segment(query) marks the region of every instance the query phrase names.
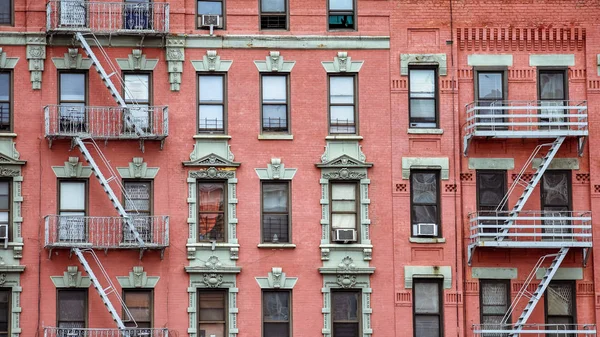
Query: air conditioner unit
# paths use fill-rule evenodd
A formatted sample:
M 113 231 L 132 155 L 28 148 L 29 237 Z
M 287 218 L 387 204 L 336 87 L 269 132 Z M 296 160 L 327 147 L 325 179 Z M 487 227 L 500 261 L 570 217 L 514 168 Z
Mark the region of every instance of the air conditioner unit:
M 200 27 L 209 27 L 222 28 L 222 17 L 219 15 L 201 15 L 198 19 L 199 23 L 198 21 Z
M 9 239 L 8 235 L 9 231 L 8 224 L 0 224 L 0 241 L 1 239 L 4 243 L 4 248 L 7 249 L 8 247 L 8 243 Z
M 413 231 L 416 236 L 437 236 L 438 233 L 438 229 L 437 224 L 433 223 L 419 223 L 413 225 Z
M 353 242 L 357 241 L 357 235 L 356 230 L 352 229 L 335 229 L 334 232 L 334 241 L 347 243 L 348 242 Z

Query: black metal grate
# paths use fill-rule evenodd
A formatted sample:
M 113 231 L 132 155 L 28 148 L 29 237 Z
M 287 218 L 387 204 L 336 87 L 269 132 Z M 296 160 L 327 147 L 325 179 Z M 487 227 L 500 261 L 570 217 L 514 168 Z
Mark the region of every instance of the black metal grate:
M 261 29 L 287 29 L 287 20 L 286 15 L 262 15 L 261 18 Z

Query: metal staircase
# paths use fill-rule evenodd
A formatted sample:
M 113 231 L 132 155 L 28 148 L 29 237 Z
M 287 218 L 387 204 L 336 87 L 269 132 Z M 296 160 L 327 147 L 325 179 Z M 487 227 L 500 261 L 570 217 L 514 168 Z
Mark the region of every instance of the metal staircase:
M 529 298 L 529 300 L 523 311 L 514 325 L 512 330 L 509 336 L 519 336 L 520 332 L 526 324 L 533 311 L 533 310 L 545 292 L 548 286 L 568 252 L 570 248 L 566 247 L 560 249 L 559 253 L 546 255 L 541 257 L 525 281 L 521 289 L 515 298 L 503 319 L 502 324 L 506 324 L 510 318 L 512 313 L 517 305 L 523 297 Z M 544 275 L 535 291 L 531 294 L 527 289 L 531 282 L 536 276 L 537 272 L 542 266 L 545 260 L 552 257 L 554 257 L 550 265 L 546 270 Z

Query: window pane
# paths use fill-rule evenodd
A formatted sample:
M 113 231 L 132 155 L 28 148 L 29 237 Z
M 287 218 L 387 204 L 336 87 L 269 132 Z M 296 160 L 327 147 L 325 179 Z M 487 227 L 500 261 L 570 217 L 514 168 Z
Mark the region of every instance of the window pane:
M 285 12 L 285 0 L 261 0 L 261 11 L 264 12 Z
M 199 110 L 199 129 L 203 129 L 222 130 L 224 126 L 223 113 L 223 105 L 200 105 Z
M 289 323 L 285 322 L 286 323 L 264 323 L 264 337 L 288 337 L 289 335 Z
M 417 315 L 419 316 L 415 316 L 415 335 L 419 337 L 440 337 L 440 327 L 439 316 Z
M 354 125 L 354 106 L 331 106 L 331 125 Z
M 356 215 L 354 214 L 332 214 L 332 226 L 335 228 L 345 228 L 352 229 L 356 228 Z
M 85 304 L 85 300 L 87 296 L 87 292 L 78 290 L 65 290 L 58 292 L 58 314 L 59 320 L 64 321 L 85 321 L 86 311 Z
M 133 100 L 143 102 L 149 102 L 149 74 L 125 74 L 124 78 L 125 86 L 125 100 Z
M 437 206 L 431 205 L 426 206 L 424 205 L 413 205 L 413 223 L 437 223 Z
M 356 185 L 352 184 L 332 184 L 332 199 L 335 200 L 356 200 Z
M 409 74 L 410 88 L 410 97 L 424 97 L 431 98 L 435 97 L 435 70 L 431 69 L 432 70 L 410 70 Z
M 223 323 L 201 323 L 200 326 L 200 336 L 213 337 L 226 337 L 225 332 L 225 324 Z
M 0 24 L 10 24 L 11 22 L 11 0 L 4 0 L 0 1 Z
M 507 298 L 508 290 L 507 283 L 501 282 L 483 282 L 479 285 L 481 286 L 482 306 L 481 310 L 483 314 L 489 314 L 504 315 L 508 308 Z
M 412 119 L 422 119 L 422 120 L 435 122 L 435 100 L 431 99 L 410 99 L 410 114 Z
M 414 304 L 415 308 L 414 309 L 415 313 L 436 313 L 436 314 L 440 312 L 439 301 L 439 286 L 437 282 L 414 282 Z
M 223 211 L 224 207 L 224 183 L 198 183 L 199 205 L 199 212 L 210 211 Z
M 354 212 L 356 209 L 356 201 L 352 200 L 353 201 L 333 201 L 332 204 L 332 211 L 337 212 Z
M 199 96 L 200 102 L 211 103 L 223 103 L 223 76 L 199 76 Z
M 354 77 L 331 76 L 330 79 L 330 102 L 333 104 L 354 104 Z
M 339 337 L 358 337 L 359 335 L 358 323 L 335 323 L 333 324 L 334 336 Z
M 495 206 L 499 205 L 502 200 L 504 196 L 505 192 L 504 184 L 505 178 L 504 174 L 496 172 L 487 172 L 478 172 L 477 177 L 477 181 L 479 201 L 479 206 Z
M 564 75 L 561 71 L 556 73 L 541 73 L 539 77 L 540 82 L 539 85 L 540 87 L 541 99 L 556 99 L 561 100 L 565 98 L 564 83 Z
M 288 215 L 263 215 L 263 242 L 271 242 L 275 243 L 280 242 L 289 242 Z
M 436 203 L 437 199 L 437 178 L 435 173 L 413 173 L 411 182 L 412 186 L 412 198 L 414 203 Z
M 547 287 L 546 297 L 548 310 L 548 315 L 558 315 L 569 316 L 573 315 L 573 305 L 572 301 L 573 297 L 573 288 L 571 284 L 567 283 L 558 283 L 552 284 L 552 283 Z
M 85 182 L 60 182 L 60 209 L 71 210 L 85 210 Z
M 329 6 L 330 10 L 352 10 L 353 8 L 353 0 L 329 0 Z
M 569 181 L 567 173 L 556 173 L 548 172 L 543 175 L 543 184 L 542 203 L 545 205 L 569 205 Z
M 0 101 L 8 101 L 10 97 L 9 95 L 10 91 L 10 74 L 6 73 L 0 73 Z
M 263 120 L 262 125 L 265 130 L 277 131 L 286 130 L 287 128 L 287 105 L 263 105 Z
M 491 73 L 486 72 L 482 73 L 478 73 L 478 91 L 479 99 L 494 99 L 503 100 L 503 77 L 502 73 Z
M 289 321 L 289 314 L 290 310 L 289 305 L 289 292 L 263 292 L 263 319 L 266 321 Z
M 85 74 L 60 74 L 60 86 L 61 100 L 85 101 Z
M 207 240 L 224 241 L 224 215 L 217 213 L 203 213 L 199 215 L 198 223 L 199 221 L 199 240 Z
M 147 322 L 151 321 L 151 301 L 152 293 L 149 291 L 126 291 L 124 297 L 125 303 L 127 307 L 136 321 L 140 321 Z
M 125 182 L 124 186 L 126 194 L 128 195 L 128 199 L 126 199 L 125 206 L 126 210 L 136 210 L 142 212 L 150 212 L 150 182 Z
M 199 305 L 199 319 L 202 323 L 202 321 L 225 321 L 225 292 L 202 292 L 202 291 L 198 293 Z
M 360 292 L 355 291 L 347 292 L 336 291 L 331 293 L 332 298 L 333 312 L 333 321 L 358 321 L 359 313 L 358 308 L 359 298 Z
M 287 184 L 270 184 L 266 183 L 268 184 L 263 184 L 263 212 L 288 212 L 288 188 Z
M 222 10 L 222 2 L 218 1 L 198 1 L 198 14 L 201 15 L 205 14 L 222 15 L 223 11 Z
M 263 103 L 285 103 L 287 100 L 287 80 L 285 76 L 262 76 L 262 87 Z
M 4 182 L 0 182 L 0 209 L 9 209 L 9 202 L 10 198 L 9 193 L 9 182 L 3 181 Z

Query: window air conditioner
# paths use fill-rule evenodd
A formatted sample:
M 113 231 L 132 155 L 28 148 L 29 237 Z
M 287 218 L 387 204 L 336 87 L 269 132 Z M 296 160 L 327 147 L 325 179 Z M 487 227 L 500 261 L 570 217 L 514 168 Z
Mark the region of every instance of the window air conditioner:
M 211 27 L 222 28 L 222 17 L 218 15 L 201 15 L 198 19 L 199 26 L 204 27 Z
M 335 229 L 334 232 L 334 241 L 347 243 L 348 242 L 353 242 L 357 241 L 357 235 L 356 230 L 352 229 Z
M 433 223 L 419 223 L 413 225 L 413 231 L 416 236 L 437 236 L 438 232 L 437 229 L 437 224 Z
M 4 244 L 4 249 L 7 249 L 8 247 L 8 243 L 9 239 L 8 234 L 9 229 L 8 228 L 8 224 L 0 224 L 0 240 L 2 240 Z

